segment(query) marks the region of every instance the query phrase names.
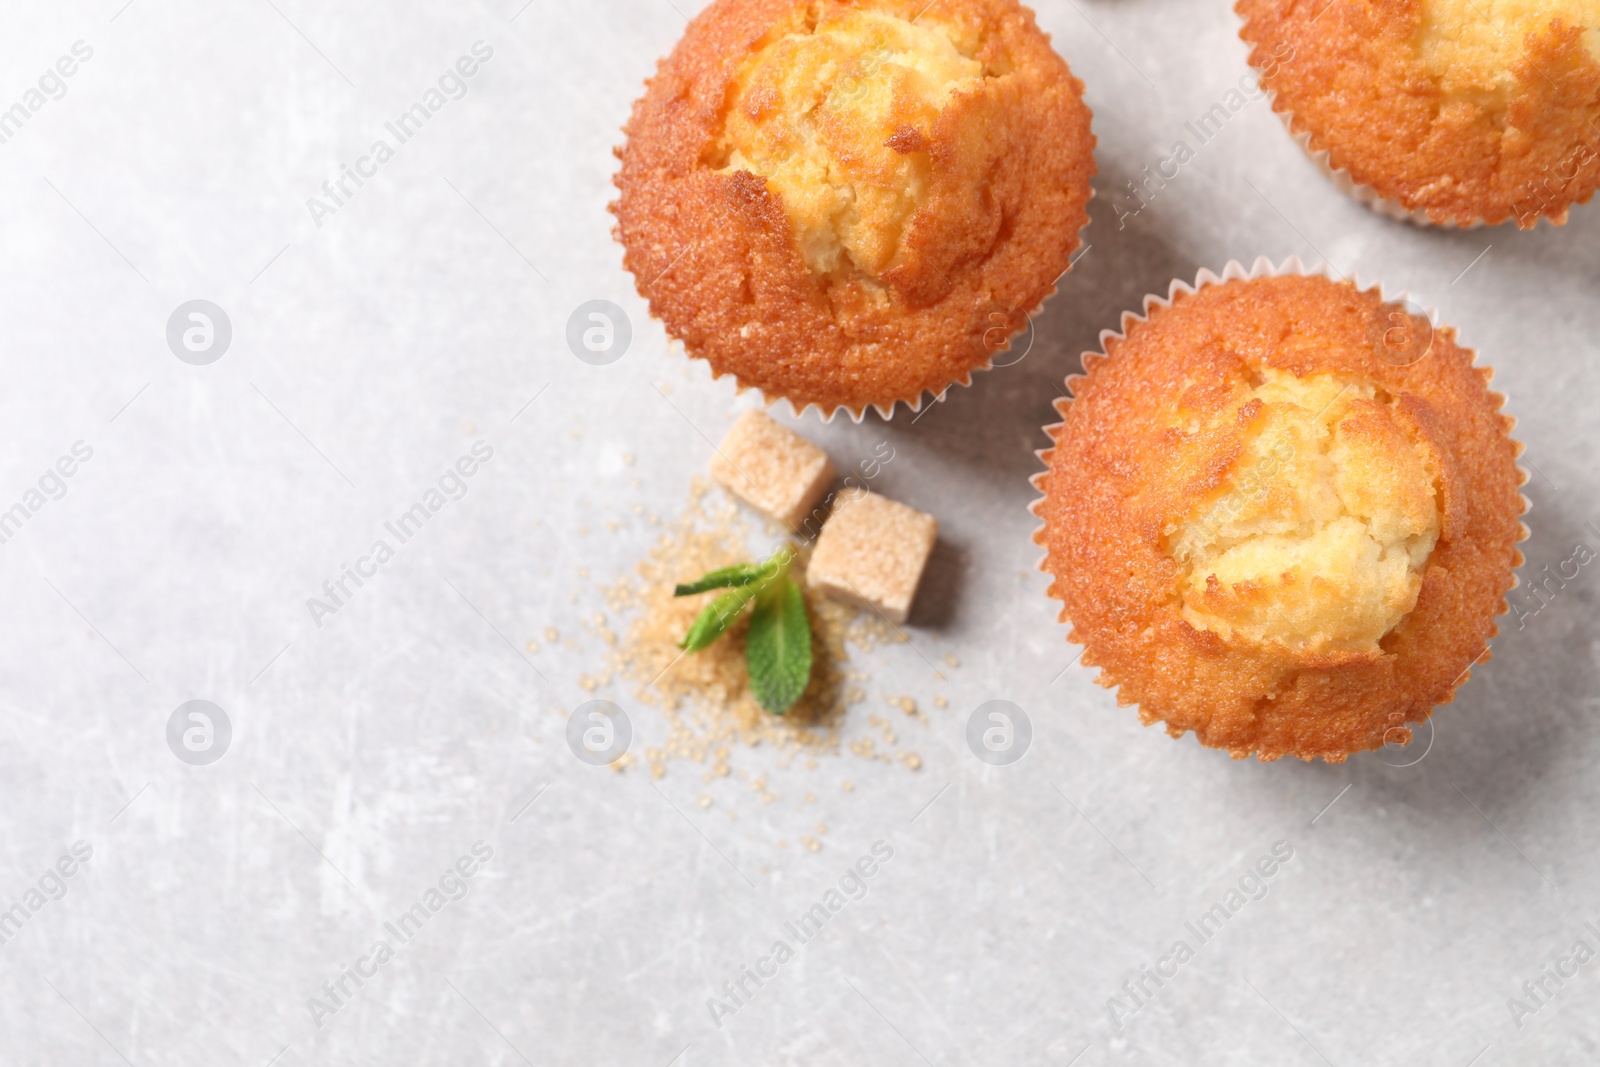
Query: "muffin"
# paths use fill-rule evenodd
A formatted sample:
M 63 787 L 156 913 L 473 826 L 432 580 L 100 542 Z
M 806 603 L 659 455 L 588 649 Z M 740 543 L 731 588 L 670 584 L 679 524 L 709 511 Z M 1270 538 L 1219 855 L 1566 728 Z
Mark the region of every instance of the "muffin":
M 1600 0 L 1369 0 L 1361 3 L 1237 0 L 1253 63 L 1295 136 L 1347 189 L 1387 213 L 1421 222 L 1461 227 L 1512 220 L 1528 229 L 1544 218 L 1564 224 L 1571 205 L 1590 200 L 1600 179 Z
M 1192 730 L 1202 744 L 1271 761 L 1286 754 L 1337 763 L 1353 752 L 1410 740 L 1406 724 L 1426 719 L 1483 659 L 1521 558 L 1522 475 L 1502 400 L 1451 331 L 1349 282 L 1299 274 L 1275 275 L 1263 260 L 1252 277 L 1231 263 L 1224 280 L 1204 272 L 1196 289 L 1174 284 L 1171 302 L 1147 299 L 1148 318 L 1125 317 L 1125 334 L 1108 334 L 1104 354 L 1088 355 L 1041 458 L 1038 543 L 1073 639 L 1121 704 L 1138 704 L 1143 722 L 1163 721 L 1173 737 Z
M 1020 329 L 1067 269 L 1087 217 L 1094 141 L 1081 87 L 1026 9 L 1011 0 L 818 0 L 717 0 L 692 22 L 633 109 L 620 159 L 615 232 L 642 297 L 689 353 L 740 384 L 829 415 L 842 406 L 858 418 L 869 404 L 890 415 L 896 402 L 919 406 L 923 395 L 965 383 Z

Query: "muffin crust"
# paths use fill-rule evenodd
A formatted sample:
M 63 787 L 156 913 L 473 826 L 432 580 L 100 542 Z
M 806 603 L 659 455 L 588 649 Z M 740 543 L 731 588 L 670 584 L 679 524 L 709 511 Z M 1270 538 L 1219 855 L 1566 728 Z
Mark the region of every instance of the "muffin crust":
M 1165 540 L 1165 551 L 1185 570 L 1178 586 L 1183 617 L 1196 628 L 1257 643 L 1270 642 L 1313 653 L 1375 652 L 1379 641 L 1415 606 L 1423 569 L 1440 532 L 1436 484 L 1452 470 L 1423 435 L 1414 436 L 1377 398 L 1373 384 L 1326 372 L 1303 377 L 1265 367 L 1254 374 L 1263 384 L 1241 389 L 1221 410 L 1241 430 L 1239 456 L 1221 480 L 1220 494 L 1200 498 Z
M 930 162 L 921 130 L 931 129 L 954 93 L 978 90 L 984 75 L 983 66 L 932 25 L 919 25 L 888 12 L 854 8 L 807 33 L 791 32 L 757 48 L 735 75 L 733 104 L 727 115 L 715 162 L 725 174 L 744 169 L 766 179 L 768 188 L 778 194 L 799 241 L 803 258 L 814 273 L 842 276 L 854 269 L 880 279 L 899 251 L 901 233 L 927 197 Z
M 1410 736 L 1404 725 L 1426 719 L 1485 657 L 1521 555 L 1522 476 L 1501 399 L 1452 333 L 1348 283 L 1297 275 L 1217 282 L 1177 296 L 1108 341 L 1106 356 L 1088 356 L 1042 457 L 1048 469 L 1036 477 L 1043 563 L 1085 663 L 1102 668 L 1099 681 L 1177 737 L 1192 729 L 1203 744 L 1269 760 L 1288 754 L 1331 761 Z M 1387 358 L 1383 337 L 1398 321 L 1423 340 L 1404 363 Z
M 616 232 L 641 294 L 691 355 L 708 360 L 714 372 L 804 407 L 890 410 L 969 379 L 1021 328 L 1067 268 L 1086 220 L 1094 143 L 1079 84 L 1023 7 L 1010 0 L 813 0 L 719 0 L 693 21 L 635 106 L 620 156 Z
M 1587 202 L 1600 186 L 1600 0 L 1322 0 L 1237 0 L 1236 9 L 1246 22 L 1241 33 L 1279 112 L 1290 116 L 1292 132 L 1308 136 L 1312 152 L 1328 152 L 1328 165 L 1377 195 L 1437 224 L 1459 226 L 1508 221 L 1528 229 L 1544 218 L 1561 225 L 1573 204 Z

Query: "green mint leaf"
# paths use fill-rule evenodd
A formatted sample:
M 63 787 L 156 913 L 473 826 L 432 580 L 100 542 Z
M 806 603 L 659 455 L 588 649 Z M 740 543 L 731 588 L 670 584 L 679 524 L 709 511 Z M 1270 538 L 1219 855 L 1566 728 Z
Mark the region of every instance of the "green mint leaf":
M 694 582 L 675 585 L 674 597 L 696 594 L 718 588 L 743 586 L 762 580 L 769 580 L 784 570 L 795 555 L 792 547 L 786 544 L 761 564 L 741 563 L 713 570 Z
M 718 588 L 747 585 L 762 577 L 762 566 L 751 563 L 743 563 L 713 570 L 694 582 L 675 585 L 674 596 L 678 597 L 696 594 Z
M 688 652 L 696 652 L 708 646 L 725 632 L 738 617 L 745 604 L 757 594 L 757 586 L 744 584 L 718 596 L 699 614 L 678 646 Z
M 812 667 L 812 652 L 810 627 L 800 588 L 785 572 L 775 580 L 764 585 L 757 595 L 746 640 L 746 657 L 752 691 L 763 708 L 774 714 L 783 715 L 801 696 L 809 683 Z

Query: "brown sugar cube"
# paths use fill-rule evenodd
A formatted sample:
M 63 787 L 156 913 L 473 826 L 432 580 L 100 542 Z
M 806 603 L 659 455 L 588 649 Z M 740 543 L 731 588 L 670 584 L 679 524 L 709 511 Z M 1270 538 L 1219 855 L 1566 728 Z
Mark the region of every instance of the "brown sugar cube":
M 872 492 L 851 488 L 840 493 L 816 543 L 805 573 L 809 587 L 836 599 L 877 610 L 896 624 L 906 621 L 921 576 L 936 539 L 938 522 L 931 516 Z
M 793 528 L 814 508 L 834 479 L 834 467 L 825 452 L 804 438 L 772 420 L 761 410 L 748 410 L 737 419 L 712 458 L 709 471 L 719 483 L 763 513 Z

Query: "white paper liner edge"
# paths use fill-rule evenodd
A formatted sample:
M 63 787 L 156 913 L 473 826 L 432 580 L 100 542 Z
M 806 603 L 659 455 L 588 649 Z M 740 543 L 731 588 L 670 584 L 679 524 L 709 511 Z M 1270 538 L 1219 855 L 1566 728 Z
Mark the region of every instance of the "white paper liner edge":
M 1082 353 L 1083 372 L 1066 377 L 1067 396 L 1058 399 L 1054 406 L 1063 419 L 1042 427 L 1051 444 L 1034 452 L 1043 468 L 1028 479 L 1038 495 L 1028 504 L 1028 511 L 1039 521 L 1031 540 L 1043 550 L 1035 566 L 1055 583 L 1055 575 L 1048 569 L 1049 551 L 1045 543 L 1046 526 L 1039 512 L 1046 498 L 1042 485 L 1050 470 L 1050 457 L 1056 446 L 1056 432 L 1065 422 L 1064 416 L 1073 401 L 1074 384 L 1091 373 L 1092 366 L 1111 358 L 1107 350 L 1111 340 L 1124 341 L 1134 327 L 1148 321 L 1153 309 L 1170 307 L 1180 293 L 1190 296 L 1209 285 L 1232 281 L 1288 276 L 1322 277 L 1334 281 L 1349 281 L 1359 293 L 1376 290 L 1383 303 L 1401 303 L 1420 308 L 1404 290 L 1392 295 L 1380 284 L 1364 285 L 1354 273 L 1346 278 L 1324 261 L 1307 268 L 1297 254 L 1276 265 L 1265 255 L 1258 256 L 1247 270 L 1238 260 L 1229 260 L 1219 273 L 1201 267 L 1192 283 L 1177 279 L 1171 280 L 1165 297 L 1149 292 L 1142 299 L 1142 312 L 1123 311 L 1118 330 L 1104 329 L 1099 335 L 1100 349 Z M 1498 635 L 1498 619 L 1510 611 L 1509 594 L 1522 585 L 1517 570 L 1526 560 L 1520 550 L 1516 550 L 1511 583 L 1501 601 L 1504 607 L 1493 616 L 1494 636 Z M 1525 446 L 1509 436 L 1517 421 L 1503 410 L 1509 405 L 1509 397 L 1485 383 L 1486 390 L 1502 399 L 1496 413 L 1510 421 L 1506 433 L 1519 457 Z M 1525 542 L 1532 533 L 1523 518 L 1531 511 L 1532 501 L 1518 489 L 1523 511 L 1518 517 L 1520 535 L 1513 544 Z M 1458 344 L 1473 368 L 1477 368 L 1477 349 Z M 1428 306 L 1423 312 L 1436 330 L 1441 319 L 1437 309 Z M 1063 602 L 1047 591 L 1048 596 L 1062 605 L 1060 621 L 1070 629 L 1072 625 Z M 1471 669 L 1480 663 L 1476 659 L 1456 685 L 1457 690 L 1469 680 Z M 1531 476 L 1520 463 L 1516 466 L 1524 486 Z

